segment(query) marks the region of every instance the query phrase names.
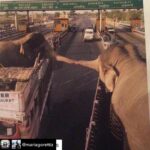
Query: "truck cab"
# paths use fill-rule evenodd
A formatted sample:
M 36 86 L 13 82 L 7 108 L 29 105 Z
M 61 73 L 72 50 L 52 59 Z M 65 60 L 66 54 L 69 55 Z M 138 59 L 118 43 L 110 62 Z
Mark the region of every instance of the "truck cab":
M 68 30 L 69 23 L 69 19 L 67 18 L 55 18 L 54 21 L 54 32 L 62 32 Z

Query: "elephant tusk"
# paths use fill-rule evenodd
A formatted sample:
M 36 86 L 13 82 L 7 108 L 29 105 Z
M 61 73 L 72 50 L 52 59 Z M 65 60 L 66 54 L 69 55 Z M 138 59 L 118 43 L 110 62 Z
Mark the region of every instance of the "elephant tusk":
M 25 52 L 24 51 L 23 45 L 21 43 L 20 48 L 20 54 L 24 55 Z
M 86 67 L 87 67 L 96 71 L 99 72 L 99 56 L 98 58 L 94 60 L 88 61 L 80 60 L 82 61 L 77 61 L 76 64 Z
M 72 59 L 67 58 L 59 55 L 57 55 L 55 56 L 57 61 L 66 62 L 64 63 L 73 64 L 77 64 L 77 61 L 76 61 Z
M 97 59 L 89 61 L 83 60 L 76 60 L 70 59 L 66 57 L 58 55 L 56 55 L 56 60 L 59 61 L 64 62 L 70 64 L 80 65 L 86 67 L 97 71 L 98 73 L 99 71 L 99 56 Z

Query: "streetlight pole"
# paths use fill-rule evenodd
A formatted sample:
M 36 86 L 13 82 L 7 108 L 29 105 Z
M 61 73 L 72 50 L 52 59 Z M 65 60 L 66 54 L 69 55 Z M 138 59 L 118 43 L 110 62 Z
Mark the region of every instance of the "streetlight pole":
M 115 23 L 116 21 L 114 17 L 114 19 L 114 30 L 115 28 Z
M 101 34 L 102 28 L 102 11 L 99 7 L 98 11 L 98 15 L 99 23 L 99 30 Z M 102 0 L 98 0 L 98 6 L 98 8 L 100 3 L 99 2 Z
M 18 18 L 17 11 L 15 11 L 15 25 L 17 32 L 19 30 L 18 27 Z
M 102 30 L 102 10 L 100 10 L 100 33 Z

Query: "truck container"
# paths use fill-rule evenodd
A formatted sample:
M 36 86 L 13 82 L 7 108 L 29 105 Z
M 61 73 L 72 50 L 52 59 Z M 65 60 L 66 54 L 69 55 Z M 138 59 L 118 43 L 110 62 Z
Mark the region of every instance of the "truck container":
M 52 74 L 52 60 L 48 59 L 44 59 L 40 60 L 38 56 L 33 67 L 26 68 L 14 67 L 0 68 L 0 138 L 3 139 L 29 138 L 36 138 L 38 134 L 41 120 L 43 115 L 47 100 L 49 91 L 51 86 Z

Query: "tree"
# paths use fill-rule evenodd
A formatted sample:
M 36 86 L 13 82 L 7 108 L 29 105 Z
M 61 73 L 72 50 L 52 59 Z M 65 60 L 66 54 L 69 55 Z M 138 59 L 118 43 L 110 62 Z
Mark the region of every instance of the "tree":
M 143 13 L 143 11 L 141 10 L 131 10 L 125 11 L 113 10 L 115 11 L 107 12 L 106 11 L 106 15 L 108 18 L 112 18 L 112 19 L 116 18 L 120 21 L 127 21 L 135 19 L 142 19 Z
M 139 21 L 141 19 L 143 12 L 141 11 L 136 11 L 138 10 L 134 11 L 136 10 L 130 12 L 130 20 L 138 19 Z

